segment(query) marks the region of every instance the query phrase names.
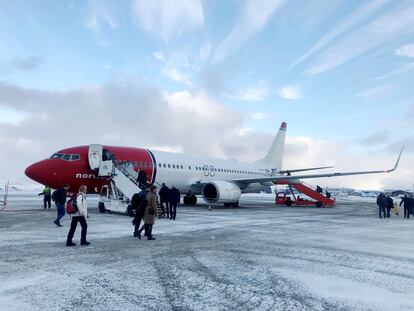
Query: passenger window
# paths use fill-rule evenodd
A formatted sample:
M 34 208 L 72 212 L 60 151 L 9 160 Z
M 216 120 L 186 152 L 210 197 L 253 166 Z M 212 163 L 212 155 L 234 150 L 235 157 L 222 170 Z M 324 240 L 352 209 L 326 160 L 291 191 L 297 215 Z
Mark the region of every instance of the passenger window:
M 188 166 L 188 169 L 191 170 L 191 166 Z
M 75 161 L 80 159 L 80 155 L 78 154 L 72 154 L 71 159 L 71 161 Z
M 70 161 L 71 155 L 70 154 L 66 154 L 63 156 L 63 160 Z
M 168 168 L 171 168 L 170 164 L 168 164 Z
M 175 169 L 175 165 L 173 163 L 172 168 Z
M 181 165 L 181 169 L 183 169 L 183 165 Z
M 139 167 L 143 167 L 143 164 L 141 160 L 139 163 Z
M 160 169 L 162 166 L 162 164 L 160 162 L 159 165 Z
M 166 168 L 166 164 L 164 162 L 163 167 Z

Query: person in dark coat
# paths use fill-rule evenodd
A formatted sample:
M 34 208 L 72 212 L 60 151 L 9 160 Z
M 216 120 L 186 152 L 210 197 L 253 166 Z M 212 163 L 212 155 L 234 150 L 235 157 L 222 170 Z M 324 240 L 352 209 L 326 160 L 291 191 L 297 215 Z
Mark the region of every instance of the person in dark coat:
M 141 192 L 137 193 L 134 194 L 131 199 L 131 205 L 133 210 L 135 210 L 135 215 L 133 220 L 132 223 L 134 226 L 134 234 L 133 232 L 134 237 L 138 237 L 139 234 L 138 234 L 141 222 L 144 217 L 144 215 L 146 204 L 146 197 L 147 191 L 143 190 Z
M 410 211 L 412 207 L 412 203 L 413 199 L 408 197 L 407 194 L 406 196 L 405 194 L 400 203 L 400 207 L 403 203 L 404 207 L 404 218 L 410 218 Z
M 162 211 L 162 215 L 165 216 L 165 213 L 164 204 L 165 202 L 166 214 L 168 219 L 170 216 L 170 189 L 164 184 L 166 183 L 162 183 L 162 185 L 159 191 L 160 203 L 160 204 Z
M 60 223 L 61 218 L 65 215 L 65 210 L 66 198 L 67 200 L 66 194 L 69 189 L 69 185 L 65 184 L 63 188 L 58 188 L 60 189 L 55 190 L 54 195 L 55 202 L 57 209 L 57 217 L 54 222 L 57 226 L 61 227 L 62 226 Z
M 180 195 L 181 197 L 179 190 L 173 186 L 170 191 L 170 219 L 176 220 L 176 208 L 180 201 Z
M 138 185 L 141 190 L 145 190 L 147 189 L 149 185 L 148 186 L 147 176 L 146 172 L 143 170 L 139 170 L 137 178 Z
M 387 200 L 386 195 L 385 197 L 384 193 L 380 193 L 377 198 L 377 202 L 376 200 L 379 210 L 379 218 L 383 218 L 382 215 L 383 213 L 384 218 L 386 218 L 386 214 Z
M 393 200 L 388 194 L 386 198 L 387 200 L 387 204 L 386 208 L 387 214 L 387 218 L 390 218 L 390 212 L 393 207 Z

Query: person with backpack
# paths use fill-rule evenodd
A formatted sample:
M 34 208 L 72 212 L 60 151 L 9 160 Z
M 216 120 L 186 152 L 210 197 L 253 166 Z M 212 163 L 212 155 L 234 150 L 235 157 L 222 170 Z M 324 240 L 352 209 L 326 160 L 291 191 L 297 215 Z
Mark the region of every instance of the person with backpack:
M 173 186 L 170 191 L 170 219 L 176 220 L 176 210 L 177 206 L 180 202 L 180 198 L 181 196 L 179 190 Z
M 76 246 L 76 243 L 73 243 L 72 239 L 76 230 L 77 224 L 79 222 L 81 226 L 81 237 L 80 244 L 86 246 L 91 244 L 86 240 L 87 230 L 87 224 L 86 220 L 87 214 L 87 202 L 86 198 L 87 190 L 87 186 L 85 185 L 80 186 L 78 195 L 72 199 L 71 206 L 74 210 L 72 213 L 72 217 L 71 226 L 67 238 L 66 246 Z
M 142 190 L 141 192 L 137 193 L 134 194 L 131 199 L 131 204 L 132 208 L 136 210 L 135 216 L 132 222 L 134 226 L 134 234 L 133 232 L 134 237 L 136 237 L 140 238 L 139 230 L 141 222 L 144 217 L 145 209 L 147 204 L 146 197 L 148 191 Z
M 145 235 L 147 236 L 148 240 L 155 240 L 155 239 L 152 235 L 152 230 L 155 223 L 155 218 L 156 218 L 158 214 L 157 203 L 157 197 L 156 193 L 157 187 L 153 185 L 152 185 L 149 192 L 147 193 L 146 198 L 147 203 L 146 206 L 144 214 L 144 224 L 138 232 L 138 238 L 141 239 L 140 235 L 143 229 L 144 230 L 145 228 Z
M 58 227 L 62 227 L 61 223 L 60 225 L 60 220 L 62 219 L 65 214 L 66 194 L 69 189 L 69 185 L 65 184 L 63 188 L 59 188 L 53 192 L 53 196 L 57 209 L 57 217 L 54 221 L 54 222 Z

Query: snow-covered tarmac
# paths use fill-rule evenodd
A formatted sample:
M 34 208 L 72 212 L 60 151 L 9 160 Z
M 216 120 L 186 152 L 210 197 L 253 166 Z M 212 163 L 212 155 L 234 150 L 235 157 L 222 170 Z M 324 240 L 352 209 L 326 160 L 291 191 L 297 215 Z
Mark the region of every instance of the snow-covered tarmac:
M 39 197 L 11 197 L 9 207 L 0 213 L 0 310 L 414 310 L 414 220 L 392 215 L 392 219 L 379 219 L 374 203 L 342 201 L 334 209 L 276 207 L 272 202 L 262 199 L 255 204 L 250 196 L 245 198 L 238 209 L 218 207 L 209 212 L 204 204 L 197 207 L 179 207 L 177 221 L 159 219 L 154 228 L 156 241 L 138 240 L 132 237 L 131 219 L 125 216 L 97 213 L 96 209 L 91 209 L 88 238 L 92 246 L 67 248 L 65 242 L 69 221 L 68 215 L 64 219 L 62 229 L 52 223 L 56 210 L 42 210 Z

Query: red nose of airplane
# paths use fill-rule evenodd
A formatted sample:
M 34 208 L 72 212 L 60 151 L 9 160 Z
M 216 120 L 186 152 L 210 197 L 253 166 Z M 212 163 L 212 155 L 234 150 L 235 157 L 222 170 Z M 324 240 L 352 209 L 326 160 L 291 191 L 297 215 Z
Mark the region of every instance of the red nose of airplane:
M 44 172 L 43 166 L 40 162 L 36 162 L 38 163 L 35 163 L 26 168 L 25 172 L 26 176 L 37 182 L 42 183 L 41 179 L 42 173 L 43 172 Z

